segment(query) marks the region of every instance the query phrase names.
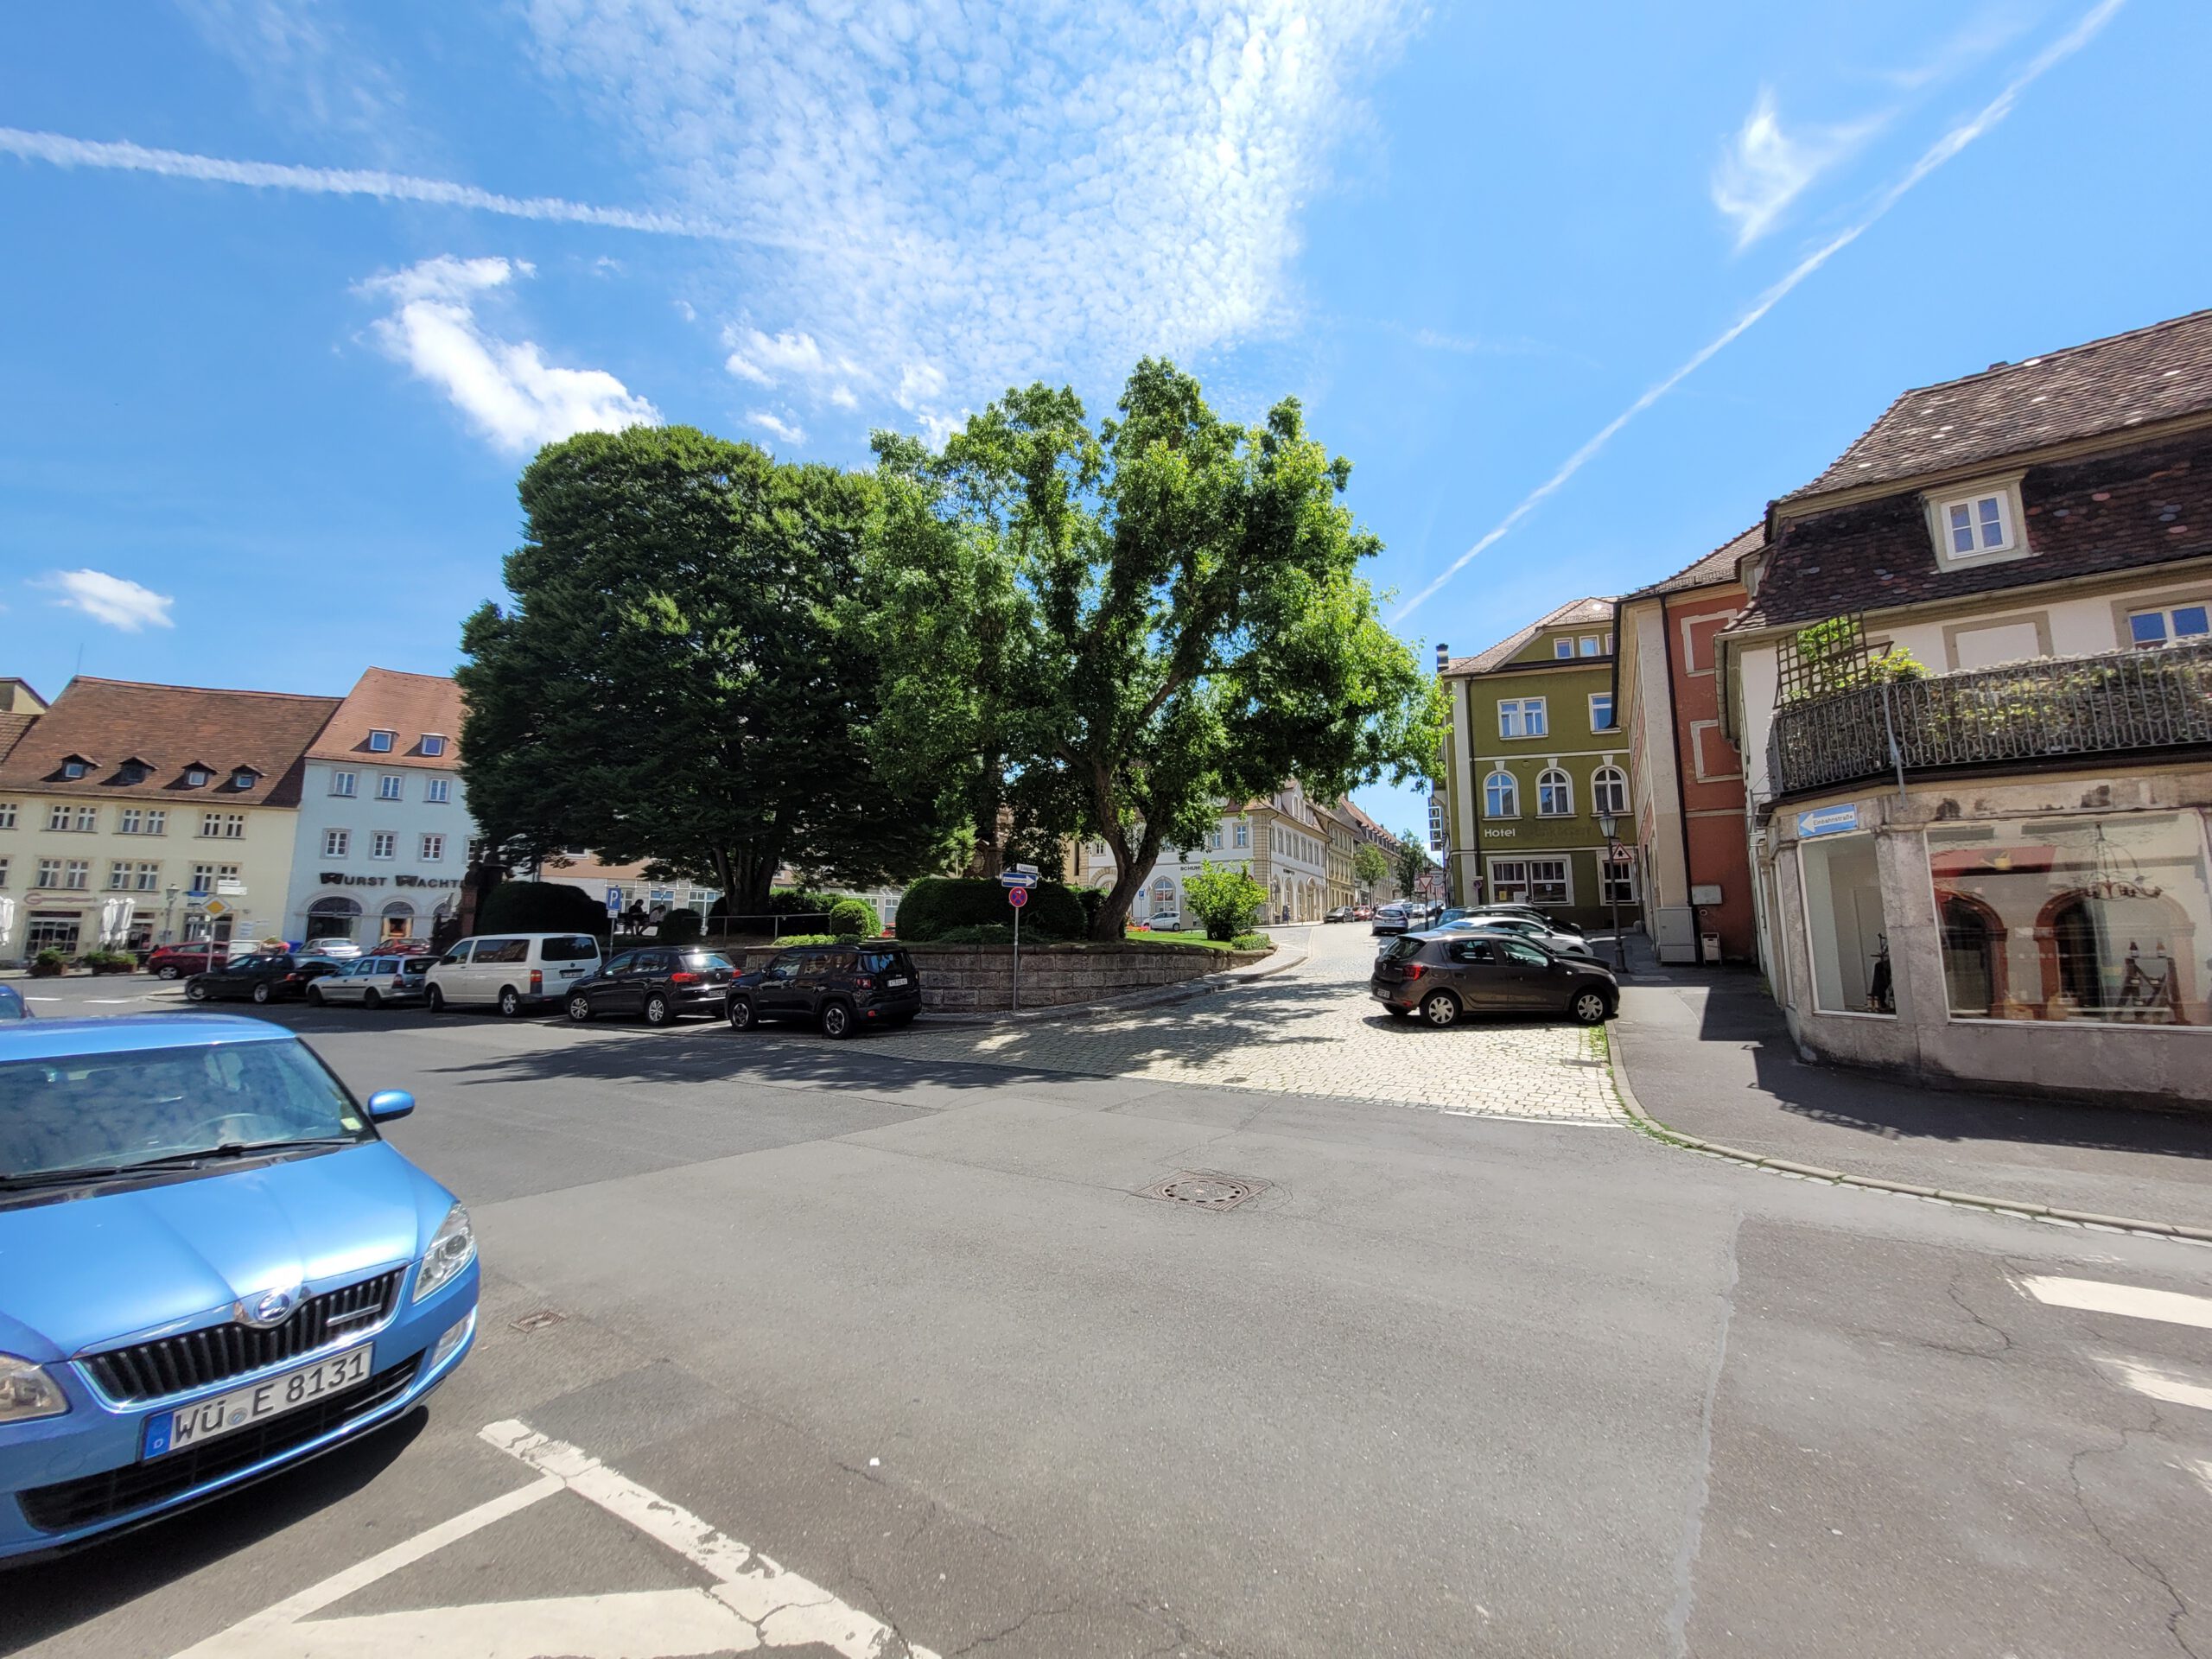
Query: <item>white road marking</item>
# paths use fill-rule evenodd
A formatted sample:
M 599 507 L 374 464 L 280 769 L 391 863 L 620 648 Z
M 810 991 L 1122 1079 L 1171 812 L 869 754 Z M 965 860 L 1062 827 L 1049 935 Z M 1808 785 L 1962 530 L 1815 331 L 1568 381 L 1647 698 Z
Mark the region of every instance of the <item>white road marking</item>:
M 2020 1282 L 2027 1292 L 2045 1304 L 2212 1330 L 2212 1298 L 2083 1279 L 2054 1276 L 2027 1276 Z
M 906 1645 L 889 1627 L 584 1453 L 510 1420 L 483 1428 L 480 1438 L 538 1471 L 537 1480 L 427 1529 L 283 1601 L 175 1656 L 179 1659 L 679 1659 L 701 1654 L 819 1644 L 849 1659 L 938 1659 L 928 1649 Z M 645 1534 L 717 1581 L 714 1586 L 503 1601 L 321 1619 L 311 1616 L 474 1532 L 562 1492 L 571 1492 Z
M 2184 1376 L 2138 1362 L 2113 1357 L 2100 1357 L 2098 1363 L 2118 1376 L 2120 1382 L 2140 1393 L 2163 1402 L 2212 1411 L 2212 1388 Z

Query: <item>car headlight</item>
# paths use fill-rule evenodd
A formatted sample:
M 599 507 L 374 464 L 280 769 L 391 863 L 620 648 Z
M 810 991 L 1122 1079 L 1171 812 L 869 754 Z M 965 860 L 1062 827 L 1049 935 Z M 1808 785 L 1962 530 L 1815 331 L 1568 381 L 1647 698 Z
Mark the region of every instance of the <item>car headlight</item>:
M 463 1269 L 475 1255 L 475 1245 L 469 1217 L 464 1207 L 457 1202 L 453 1205 L 421 1261 L 413 1296 L 416 1301 L 428 1295 Z
M 59 1386 L 41 1366 L 12 1355 L 0 1352 L 0 1425 L 64 1414 L 69 1409 L 68 1402 Z

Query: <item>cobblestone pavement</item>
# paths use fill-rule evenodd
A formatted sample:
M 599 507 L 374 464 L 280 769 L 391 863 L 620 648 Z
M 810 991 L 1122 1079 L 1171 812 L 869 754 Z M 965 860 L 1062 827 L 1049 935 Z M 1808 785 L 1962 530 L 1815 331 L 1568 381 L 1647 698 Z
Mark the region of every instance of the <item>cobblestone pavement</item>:
M 1387 1016 L 1366 993 L 1376 942 L 1363 924 L 1306 928 L 1311 950 L 1301 965 L 1235 988 L 1178 1003 L 1055 1020 L 950 1027 L 919 1027 L 869 1039 L 903 1056 L 1391 1102 L 1460 1114 L 1559 1120 L 1622 1121 L 1605 1063 L 1602 1033 L 1559 1020 L 1479 1020 L 1440 1031 Z M 1294 950 L 1300 930 L 1286 929 L 1277 935 Z

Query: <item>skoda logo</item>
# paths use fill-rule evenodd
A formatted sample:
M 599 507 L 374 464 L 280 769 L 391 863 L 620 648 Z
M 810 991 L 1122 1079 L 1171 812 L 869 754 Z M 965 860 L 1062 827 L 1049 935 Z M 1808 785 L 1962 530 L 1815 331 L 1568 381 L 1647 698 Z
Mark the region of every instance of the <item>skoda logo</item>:
M 299 1299 L 297 1288 L 270 1290 L 238 1303 L 235 1313 L 238 1321 L 258 1327 L 270 1327 L 283 1323 L 293 1311 Z

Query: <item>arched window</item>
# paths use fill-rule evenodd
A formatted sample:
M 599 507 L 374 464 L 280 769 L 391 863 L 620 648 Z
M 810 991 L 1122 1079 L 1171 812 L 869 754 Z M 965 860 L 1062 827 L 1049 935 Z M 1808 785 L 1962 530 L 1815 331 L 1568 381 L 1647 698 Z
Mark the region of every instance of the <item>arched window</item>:
M 1153 893 L 1155 900 L 1163 906 L 1173 903 L 1175 894 L 1175 887 L 1172 880 L 1163 877 L 1155 880 L 1153 888 Z
M 355 923 L 362 913 L 360 906 L 352 899 L 338 896 L 327 896 L 315 900 L 308 906 L 305 936 L 308 940 L 332 938 L 347 939 L 353 938 Z
M 1510 772 L 1501 769 L 1490 774 L 1485 781 L 1485 815 L 1493 818 L 1510 818 L 1518 817 L 1517 786 Z
M 1538 777 L 1538 815 L 1547 817 L 1571 816 L 1573 810 L 1571 783 L 1567 774 L 1558 768 L 1547 768 Z
M 1625 817 L 1629 812 L 1628 783 L 1625 773 L 1617 766 L 1606 766 L 1598 769 L 1592 776 L 1593 812 L 1599 814 L 1609 813 Z

